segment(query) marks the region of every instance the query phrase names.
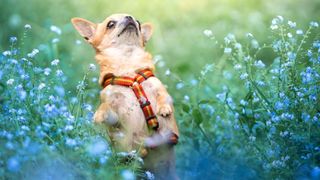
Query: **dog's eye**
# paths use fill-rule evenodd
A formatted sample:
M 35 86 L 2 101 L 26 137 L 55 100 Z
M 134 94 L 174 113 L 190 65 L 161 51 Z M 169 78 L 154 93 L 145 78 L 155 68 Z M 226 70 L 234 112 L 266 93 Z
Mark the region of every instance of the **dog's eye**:
M 139 30 L 141 31 L 141 24 L 137 19 L 137 22 L 139 26 Z
M 114 27 L 116 23 L 116 21 L 111 21 L 113 20 L 109 21 L 107 25 L 107 29 L 110 29 Z

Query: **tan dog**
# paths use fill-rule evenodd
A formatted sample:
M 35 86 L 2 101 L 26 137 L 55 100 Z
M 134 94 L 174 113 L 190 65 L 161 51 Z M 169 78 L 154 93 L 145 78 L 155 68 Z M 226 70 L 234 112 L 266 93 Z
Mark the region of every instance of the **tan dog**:
M 175 165 L 174 150 L 172 145 L 168 145 L 172 134 L 179 136 L 178 128 L 173 113 L 173 106 L 172 99 L 164 86 L 157 77 L 150 77 L 142 82 L 141 85 L 150 102 L 152 109 L 155 111 L 159 127 L 156 131 L 150 129 L 147 125 L 145 116 L 140 106 L 139 101 L 135 95 L 131 87 L 127 87 L 119 85 L 107 85 L 101 92 L 101 104 L 93 117 L 96 123 L 103 123 L 107 124 L 109 134 L 115 148 L 119 151 L 128 151 L 137 150 L 144 158 L 146 168 L 155 173 L 157 179 L 176 179 L 175 170 Z M 100 75 L 99 82 L 103 87 L 106 77 L 114 76 L 119 77 L 130 77 L 134 78 L 137 74 L 137 70 L 146 68 L 154 71 L 155 67 L 152 61 L 152 57 L 144 48 L 146 43 L 150 38 L 153 30 L 152 25 L 148 23 L 142 24 L 131 16 L 126 14 L 115 14 L 105 19 L 102 23 L 96 24 L 81 18 L 73 18 L 72 23 L 80 34 L 92 45 L 96 52 L 95 58 L 100 67 Z

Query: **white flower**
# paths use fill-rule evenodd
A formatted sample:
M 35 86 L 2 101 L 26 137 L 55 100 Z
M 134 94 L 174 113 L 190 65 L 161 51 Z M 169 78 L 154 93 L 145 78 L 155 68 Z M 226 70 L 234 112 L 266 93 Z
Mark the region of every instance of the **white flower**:
M 59 69 L 56 71 L 56 75 L 58 76 L 62 76 L 63 75 L 63 71 Z
M 184 98 L 185 101 L 189 101 L 190 99 L 191 98 L 187 95 L 185 95 Z
M 259 42 L 257 40 L 253 39 L 251 40 L 251 44 L 254 49 L 258 49 L 259 47 Z
M 37 49 L 33 49 L 32 52 L 27 54 L 28 57 L 31 58 L 35 58 L 33 57 L 39 53 L 39 50 Z
M 38 87 L 38 90 L 40 90 L 46 87 L 46 84 L 42 83 L 40 83 Z
M 44 70 L 44 74 L 47 76 L 51 73 L 51 69 L 49 68 L 45 68 Z
M 229 54 L 233 51 L 232 50 L 231 48 L 227 48 L 227 46 L 224 50 L 224 51 L 225 54 Z
M 62 33 L 60 28 L 59 28 L 56 26 L 52 25 L 50 28 L 51 31 L 59 35 Z
M 80 40 L 76 40 L 75 43 L 76 45 L 80 45 L 82 42 Z
M 162 56 L 160 55 L 155 55 L 153 58 L 154 63 L 156 64 L 160 61 L 162 60 Z
M 8 85 L 12 85 L 14 83 L 14 79 L 10 79 L 6 82 L 7 84 Z
M 272 25 L 278 24 L 278 22 L 277 18 L 273 18 L 271 22 Z
M 254 38 L 253 34 L 251 33 L 246 33 L 246 37 L 250 38 Z
M 54 59 L 51 63 L 52 66 L 57 66 L 59 63 L 59 59 Z
M 10 56 L 11 55 L 11 51 L 4 51 L 2 54 L 5 56 Z
M 276 24 L 273 24 L 269 27 L 273 30 L 275 30 L 279 28 L 280 27 Z
M 240 75 L 240 79 L 245 80 L 243 79 L 247 79 L 249 75 L 246 73 L 244 73 Z
M 24 28 L 27 29 L 31 29 L 31 25 L 29 24 L 25 24 Z
M 287 33 L 287 35 L 290 39 L 291 38 L 294 36 L 290 33 Z
M 155 178 L 155 177 L 150 171 L 146 171 L 145 174 L 146 174 L 147 180 L 154 180 Z
M 265 64 L 260 60 L 254 62 L 254 66 L 256 66 L 258 68 L 264 68 L 265 66 Z
M 236 70 L 242 69 L 242 68 L 241 64 L 236 64 L 234 67 L 235 71 Z
M 277 18 L 281 21 L 279 22 L 283 22 L 284 18 L 282 16 L 278 15 Z
M 168 76 L 172 73 L 171 72 L 168 68 L 165 73 L 166 76 Z
M 249 138 L 249 140 L 253 142 L 254 141 L 256 140 L 256 137 L 251 135 Z
M 211 37 L 213 34 L 211 30 L 206 29 L 206 30 L 203 31 L 203 34 L 208 37 Z
M 95 71 L 96 70 L 96 66 L 94 64 L 90 64 L 89 67 L 90 72 L 91 71 Z
M 288 23 L 289 27 L 294 28 L 296 27 L 296 22 L 288 21 Z
M 317 28 L 318 26 L 319 28 L 319 24 L 316 22 L 312 21 L 311 23 L 310 21 L 310 26 L 313 27 Z
M 303 30 L 299 29 L 296 31 L 297 36 L 298 35 L 303 35 Z
M 200 73 L 201 73 L 202 76 L 204 76 L 209 72 L 213 71 L 214 65 L 215 64 L 206 64 L 204 68 L 202 69 Z
M 243 46 L 239 43 L 237 43 L 234 45 L 236 49 L 241 49 L 242 47 Z
M 53 39 L 52 40 L 53 45 L 54 44 L 59 42 L 61 40 L 59 38 L 55 38 Z
M 225 43 L 228 44 L 232 42 L 233 41 L 235 41 L 235 36 L 233 34 L 229 33 L 224 39 Z

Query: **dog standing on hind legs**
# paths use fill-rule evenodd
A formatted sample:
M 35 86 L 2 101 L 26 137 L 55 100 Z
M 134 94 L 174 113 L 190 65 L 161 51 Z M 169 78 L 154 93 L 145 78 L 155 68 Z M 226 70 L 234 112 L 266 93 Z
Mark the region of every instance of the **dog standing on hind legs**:
M 147 23 L 142 24 L 133 17 L 127 14 L 115 14 L 106 18 L 103 22 L 96 24 L 81 18 L 73 18 L 72 23 L 81 36 L 94 48 L 96 53 L 95 58 L 100 67 L 100 72 L 99 83 L 103 88 L 100 93 L 101 103 L 94 116 L 94 123 L 103 123 L 107 125 L 110 138 L 116 150 L 129 152 L 136 149 L 144 159 L 144 167 L 155 174 L 156 179 L 178 179 L 175 170 L 175 165 L 174 146 L 178 141 L 179 134 L 177 125 L 173 113 L 174 111 L 172 99 L 164 86 L 159 79 L 154 76 L 153 72 L 155 68 L 152 61 L 152 57 L 144 48 L 147 42 L 151 38 L 153 28 L 151 24 Z

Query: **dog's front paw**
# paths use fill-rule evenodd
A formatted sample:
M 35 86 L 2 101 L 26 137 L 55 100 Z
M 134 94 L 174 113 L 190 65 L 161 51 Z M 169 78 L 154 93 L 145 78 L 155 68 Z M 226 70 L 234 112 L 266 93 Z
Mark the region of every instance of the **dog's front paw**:
M 93 117 L 94 122 L 97 123 L 102 123 L 104 120 L 104 113 L 100 111 L 96 111 Z
M 94 122 L 97 123 L 105 123 L 109 125 L 115 125 L 118 121 L 118 116 L 115 112 L 111 110 L 107 110 L 106 112 L 101 111 L 97 111 L 94 115 Z
M 170 105 L 166 104 L 162 105 L 158 108 L 157 114 L 162 116 L 163 117 L 167 117 L 171 115 L 172 113 L 172 109 Z

